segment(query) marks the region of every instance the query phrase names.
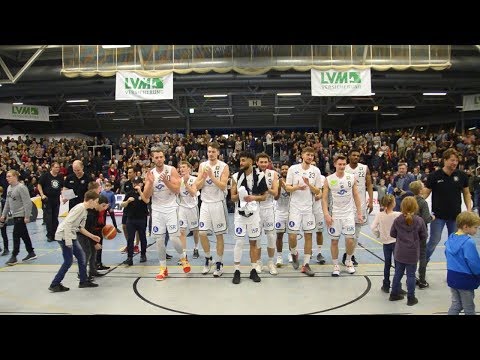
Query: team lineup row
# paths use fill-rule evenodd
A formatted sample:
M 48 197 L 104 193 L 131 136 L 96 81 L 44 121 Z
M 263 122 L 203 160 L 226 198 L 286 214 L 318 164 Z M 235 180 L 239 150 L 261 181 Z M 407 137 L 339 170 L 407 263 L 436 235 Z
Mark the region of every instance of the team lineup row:
M 358 181 L 351 172 L 344 177 L 333 174 L 327 183 L 317 167 L 313 166 L 314 150 L 306 146 L 302 153 L 302 163 L 289 167 L 283 164 L 280 176 L 268 168 L 270 159 L 267 154 L 257 154 L 256 159 L 248 152 L 239 153 L 240 170 L 231 177 L 231 199 L 235 204 L 234 227 L 235 244 L 234 253 L 234 283 L 240 282 L 240 265 L 244 241 L 248 237 L 250 245 L 250 259 L 252 266 L 250 277 L 255 281 L 260 281 L 258 274 L 262 268 L 259 262 L 261 252 L 259 239 L 263 232 L 267 236 L 268 269 L 271 274 L 278 274 L 274 262 L 275 251 L 281 252 L 281 236 L 287 231 L 293 268 L 298 269 L 300 264 L 297 248 L 297 233 L 304 232 L 305 248 L 302 272 L 309 276 L 315 276 L 308 264 L 311 256 L 312 246 L 312 232 L 321 231 L 324 217 L 336 251 L 331 257 L 338 259 L 338 240 L 341 234 L 345 235 L 347 246 L 345 263 L 350 274 L 355 272 L 352 260 L 355 244 L 355 232 L 365 223 L 367 207 L 365 191 L 369 173 L 366 167 L 358 163 L 359 152 L 352 153 L 357 161 Z M 164 280 L 168 275 L 163 241 L 167 232 L 181 258 L 181 263 L 187 273 L 190 269 L 185 252 L 185 237 L 178 234 L 184 234 L 187 227 L 198 232 L 205 256 L 205 264 L 201 273 L 208 274 L 213 267 L 213 277 L 220 277 L 223 273 L 223 236 L 227 230 L 225 198 L 229 173 L 228 165 L 218 159 L 219 151 L 213 142 L 208 148 L 208 160 L 201 164 L 197 178 L 190 175 L 188 163 L 182 163 L 179 168 L 180 174 L 172 167 L 164 164 L 164 153 L 159 149 L 151 148 L 155 168 L 147 174 L 143 192 L 152 197 L 152 235 L 159 249 L 160 270 L 155 279 Z M 211 254 L 208 230 L 216 234 L 216 255 L 215 262 Z M 197 218 L 195 194 L 201 189 L 202 204 Z M 339 157 L 337 167 L 347 167 L 345 157 Z M 328 189 L 333 201 L 330 215 L 328 209 Z M 337 277 L 341 272 L 337 263 L 332 274 Z M 372 201 L 368 202 L 368 209 L 373 209 Z M 355 171 L 352 161 L 348 167 Z M 359 182 L 362 190 L 356 190 Z M 258 167 L 253 170 L 254 161 Z

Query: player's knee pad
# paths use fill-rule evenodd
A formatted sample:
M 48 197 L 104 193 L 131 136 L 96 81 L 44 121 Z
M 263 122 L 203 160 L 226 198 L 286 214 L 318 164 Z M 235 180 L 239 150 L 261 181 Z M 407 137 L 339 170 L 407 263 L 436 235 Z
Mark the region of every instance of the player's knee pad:
M 267 241 L 267 248 L 275 248 L 276 244 L 276 234 L 274 231 L 270 231 L 266 233 Z
M 243 248 L 244 238 L 238 237 L 235 236 L 234 257 L 234 262 L 240 262 L 243 250 Z
M 166 235 L 164 234 L 156 234 L 151 237 L 156 241 L 157 245 L 157 246 L 161 246 L 165 247 L 165 239 Z

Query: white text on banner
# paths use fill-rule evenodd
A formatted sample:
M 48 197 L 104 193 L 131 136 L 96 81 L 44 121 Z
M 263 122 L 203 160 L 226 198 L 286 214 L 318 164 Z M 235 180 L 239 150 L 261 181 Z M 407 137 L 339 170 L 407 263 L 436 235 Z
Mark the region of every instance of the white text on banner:
M 312 96 L 367 96 L 371 95 L 371 73 L 370 69 L 358 70 L 353 69 L 344 71 L 331 70 L 323 71 L 312 69 L 311 72 L 311 88 Z
M 116 85 L 115 100 L 148 100 L 169 99 L 173 99 L 173 73 L 163 76 L 141 76 L 134 72 L 118 71 L 116 74 Z

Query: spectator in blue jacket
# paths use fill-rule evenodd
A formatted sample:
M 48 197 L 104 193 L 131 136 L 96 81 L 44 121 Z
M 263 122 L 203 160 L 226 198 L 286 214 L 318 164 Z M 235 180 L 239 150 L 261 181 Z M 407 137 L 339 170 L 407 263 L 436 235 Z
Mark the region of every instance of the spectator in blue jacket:
M 410 183 L 416 180 L 414 176 L 407 172 L 407 163 L 398 163 L 398 175 L 394 179 L 392 185 L 394 189 L 393 195 L 395 195 L 396 205 L 393 211 L 400 211 L 401 201 L 407 196 L 411 196 L 413 195 L 410 191 L 409 187 Z
M 448 312 L 449 315 L 458 315 L 463 308 L 465 315 L 475 315 L 474 290 L 478 288 L 480 284 L 480 257 L 476 248 L 476 244 L 474 240 L 471 236 L 475 235 L 480 225 L 480 218 L 477 214 L 463 210 L 456 218 L 456 222 L 458 230 L 450 235 L 445 243 L 445 252 L 447 263 L 447 283 L 450 288 L 452 296 L 452 302 Z

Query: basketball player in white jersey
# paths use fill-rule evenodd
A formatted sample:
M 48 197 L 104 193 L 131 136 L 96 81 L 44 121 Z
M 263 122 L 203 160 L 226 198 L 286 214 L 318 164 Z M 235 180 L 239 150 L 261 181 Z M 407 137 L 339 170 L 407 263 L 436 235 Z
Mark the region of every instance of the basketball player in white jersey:
M 199 239 L 198 228 L 199 219 L 198 200 L 198 191 L 195 185 L 196 177 L 191 175 L 192 165 L 187 161 L 181 161 L 179 168 L 181 179 L 179 198 L 179 214 L 180 236 L 183 248 L 186 249 L 186 240 L 187 228 L 193 232 L 194 242 L 193 258 L 195 259 L 199 257 L 198 246 Z
M 356 247 L 362 226 L 366 225 L 368 221 L 368 216 L 373 210 L 373 187 L 369 169 L 366 165 L 359 163 L 360 151 L 353 147 L 349 152 L 349 164 L 346 165 L 345 172 L 354 174 L 356 180 L 361 203 L 361 211 L 364 220 L 361 224 L 357 219 L 355 225 L 354 252 Z M 368 208 L 368 215 L 367 212 L 367 207 L 366 194 L 367 190 L 369 195 Z M 354 255 L 352 255 L 352 261 L 354 265 L 358 265 Z M 343 254 L 342 262 L 345 266 L 346 253 Z
M 162 282 L 168 275 L 168 271 L 166 263 L 166 253 L 165 238 L 167 230 L 176 251 L 180 254 L 183 270 L 187 274 L 191 268 L 186 257 L 186 251 L 182 245 L 179 236 L 179 229 L 178 210 L 177 195 L 180 190 L 180 177 L 177 171 L 174 167 L 164 164 L 165 156 L 161 147 L 151 147 L 152 159 L 156 166 L 146 174 L 144 193 L 147 198 L 152 197 L 152 236 L 156 242 L 158 250 L 160 266 L 160 270 L 155 279 Z
M 288 164 L 283 164 L 280 171 L 279 184 L 277 194 L 275 197 L 276 202 L 275 211 L 275 228 L 277 235 L 276 243 L 277 253 L 276 267 L 283 267 L 283 236 L 286 230 L 289 212 L 290 194 L 286 189 L 286 179 L 289 167 Z
M 290 194 L 289 214 L 288 223 L 289 245 L 292 256 L 292 265 L 294 269 L 298 269 L 299 265 L 299 257 L 297 249 L 297 236 L 301 229 L 304 234 L 304 254 L 302 272 L 309 276 L 313 276 L 316 274 L 310 268 L 309 263 L 312 253 L 312 233 L 315 228 L 315 218 L 312 211 L 314 199 L 314 195 L 321 193 L 320 186 L 321 188 L 320 170 L 315 166 L 311 164 L 314 158 L 314 149 L 311 147 L 306 147 L 301 151 L 302 163 L 293 165 L 288 169 L 286 181 L 286 189 Z
M 256 155 L 256 164 L 259 170 L 265 174 L 265 178 L 268 189 L 266 199 L 260 202 L 260 214 L 261 226 L 267 238 L 267 251 L 269 259 L 267 267 L 270 274 L 277 276 L 278 272 L 274 264 L 275 248 L 276 236 L 274 226 L 275 222 L 274 205 L 274 197 L 278 192 L 278 176 L 276 171 L 267 168 L 270 162 L 270 156 L 265 153 L 260 153 Z M 258 262 L 257 272 L 261 272 L 262 268 L 261 251 L 261 239 L 257 239 L 257 244 L 258 249 L 257 264 Z
M 198 177 L 195 183 L 197 189 L 201 189 L 201 198 L 202 202 L 200 210 L 199 223 L 199 229 L 200 239 L 206 258 L 202 272 L 205 276 L 210 271 L 213 264 L 213 260 L 210 251 L 210 244 L 207 234 L 209 230 L 216 234 L 216 251 L 217 253 L 216 266 L 212 276 L 219 277 L 223 274 L 223 264 L 224 242 L 223 234 L 227 234 L 227 212 L 225 199 L 227 191 L 227 185 L 230 173 L 228 165 L 222 161 L 218 160 L 219 154 L 219 147 L 218 143 L 213 142 L 208 145 L 207 152 L 208 160 L 200 164 Z
M 287 180 L 287 176 L 289 165 L 285 163 L 281 166 L 280 171 L 280 175 L 278 178 L 278 192 L 275 198 L 275 230 L 277 233 L 277 260 L 275 263 L 275 267 L 283 267 L 283 235 L 287 229 L 288 213 L 288 209 L 290 205 L 290 194 L 285 188 L 285 181 Z M 290 250 L 288 254 L 291 259 Z
M 327 176 L 323 187 L 322 202 L 323 211 L 328 231 L 331 237 L 331 255 L 334 266 L 332 276 L 338 277 L 340 274 L 340 269 L 338 263 L 338 241 L 342 233 L 345 237 L 346 251 L 347 252 L 346 261 L 347 272 L 350 274 L 355 274 L 355 269 L 351 259 L 354 250 L 355 216 L 359 221 L 363 221 L 363 216 L 361 212 L 360 199 L 357 188 L 357 184 L 354 175 L 345 172 L 346 162 L 346 157 L 342 154 L 335 156 L 334 163 L 336 173 Z M 330 215 L 328 210 L 329 192 L 332 194 L 332 204 L 331 208 L 332 214 Z
M 318 253 L 316 258 L 318 263 L 322 265 L 325 264 L 325 259 L 321 253 L 321 248 L 323 244 L 324 214 L 323 216 L 322 201 L 322 192 L 314 196 L 313 211 L 315 221 L 316 241 L 318 249 Z M 323 185 L 325 181 L 325 176 L 320 175 L 320 179 L 321 186 L 319 187 L 323 190 Z
M 234 226 L 235 230 L 234 267 L 234 274 L 232 282 L 235 284 L 240 284 L 240 264 L 243 251 L 243 244 L 247 235 L 249 240 L 250 248 L 251 269 L 249 278 L 256 282 L 261 281 L 256 269 L 257 265 L 258 247 L 257 243 L 260 239 L 261 235 L 261 223 L 259 202 L 263 201 L 267 198 L 268 190 L 267 184 L 265 180 L 265 173 L 253 168 L 254 157 L 252 153 L 243 151 L 239 153 L 240 171 L 232 175 L 231 198 L 235 205 Z

